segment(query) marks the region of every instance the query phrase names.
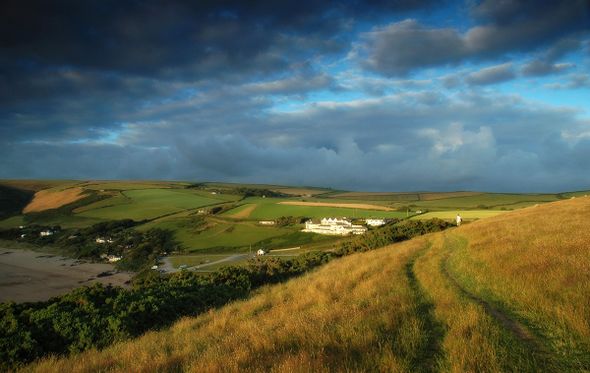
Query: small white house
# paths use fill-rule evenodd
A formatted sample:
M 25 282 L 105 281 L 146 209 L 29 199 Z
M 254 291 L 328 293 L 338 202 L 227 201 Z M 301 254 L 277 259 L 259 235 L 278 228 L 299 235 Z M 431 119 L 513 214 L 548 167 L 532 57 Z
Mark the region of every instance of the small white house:
M 277 223 L 273 220 L 262 220 L 258 222 L 260 225 L 274 225 Z
M 111 263 L 116 262 L 122 259 L 122 256 L 108 255 L 107 258 L 108 262 Z
M 54 233 L 53 231 L 49 230 L 44 230 L 46 231 L 42 231 L 39 233 L 40 237 L 44 237 L 53 235 Z
M 114 241 L 110 238 L 106 238 L 106 239 L 102 237 L 97 237 L 99 238 L 96 238 L 95 242 L 99 244 L 109 243 L 113 243 Z
M 262 250 L 264 249 L 260 249 L 258 250 L 257 250 L 256 254 L 257 256 L 261 256 L 266 254 L 266 251 Z
M 368 226 L 376 227 L 381 226 L 386 224 L 386 220 L 384 219 L 374 219 L 368 218 L 370 219 L 366 219 L 365 221 Z

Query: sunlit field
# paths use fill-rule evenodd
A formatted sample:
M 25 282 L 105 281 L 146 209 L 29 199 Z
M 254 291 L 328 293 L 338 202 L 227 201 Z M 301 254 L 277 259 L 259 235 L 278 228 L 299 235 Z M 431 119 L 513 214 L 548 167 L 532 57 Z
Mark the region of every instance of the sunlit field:
M 366 253 L 352 255 L 332 262 L 309 274 L 282 284 L 262 288 L 251 299 L 240 301 L 198 317 L 181 320 L 168 330 L 149 333 L 134 341 L 118 344 L 103 351 L 92 351 L 68 358 L 46 360 L 28 368 L 34 371 L 292 371 L 364 371 L 537 372 L 542 371 L 565 372 L 590 370 L 590 302 L 590 255 L 586 247 L 590 239 L 590 199 L 583 197 L 529 208 L 484 219 L 447 231 L 428 235 Z

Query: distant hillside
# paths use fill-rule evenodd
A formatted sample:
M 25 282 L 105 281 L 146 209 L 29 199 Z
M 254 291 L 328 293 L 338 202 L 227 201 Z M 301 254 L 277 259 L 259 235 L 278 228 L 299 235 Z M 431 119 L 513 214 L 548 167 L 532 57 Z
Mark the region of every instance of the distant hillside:
M 34 192 L 27 190 L 19 189 L 12 187 L 0 184 L 0 220 L 1 220 L 10 216 L 20 214 L 23 209 L 27 206 L 32 199 L 34 194 Z
M 29 368 L 34 371 L 184 371 L 203 372 L 226 371 L 374 371 L 417 372 L 444 371 L 460 372 L 539 371 L 561 372 L 590 370 L 590 252 L 590 198 L 581 197 L 522 209 L 472 223 L 446 232 L 433 234 L 370 252 L 350 256 L 333 262 L 310 274 L 283 284 L 264 288 L 251 299 L 234 303 L 196 318 L 187 318 L 167 330 L 149 333 L 134 341 L 119 344 L 100 352 L 92 351 L 65 359 L 50 359 Z

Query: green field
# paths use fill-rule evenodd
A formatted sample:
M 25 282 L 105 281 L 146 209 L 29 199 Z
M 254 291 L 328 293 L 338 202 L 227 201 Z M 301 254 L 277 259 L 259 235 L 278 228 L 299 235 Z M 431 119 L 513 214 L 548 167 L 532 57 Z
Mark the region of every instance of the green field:
M 0 229 L 5 228 L 12 228 L 20 226 L 25 224 L 23 215 L 17 215 L 19 216 L 14 216 L 0 221 Z
M 242 203 L 244 204 L 224 213 L 225 216 L 231 216 L 247 208 L 246 204 L 250 205 L 254 204 L 258 206 L 250 213 L 248 219 L 256 220 L 275 219 L 284 216 L 289 216 L 313 218 L 334 217 L 365 218 L 375 217 L 378 218 L 401 218 L 406 217 L 406 212 L 392 211 L 385 211 L 335 207 L 313 206 L 303 206 L 279 204 L 279 202 L 288 201 L 298 201 L 301 199 L 269 198 L 247 198 Z M 316 199 L 309 199 L 309 201 L 319 201 Z
M 175 217 L 158 220 L 141 226 L 139 229 L 145 230 L 154 227 L 172 230 L 175 234 L 175 238 L 189 251 L 200 251 L 206 249 L 240 249 L 245 250 L 246 246 L 253 245 L 260 241 L 274 237 L 285 235 L 293 232 L 293 229 L 283 228 L 278 228 L 271 226 L 261 226 L 252 222 L 234 222 L 216 218 L 206 217 L 202 218 L 194 217 Z
M 206 197 L 199 193 L 191 190 L 179 189 L 148 189 L 144 190 L 132 190 L 121 192 L 123 198 L 119 197 L 114 197 L 108 200 L 99 202 L 98 207 L 81 212 L 79 216 L 103 219 L 128 219 L 139 220 L 152 219 L 164 215 L 185 210 L 222 203 L 224 200 L 210 197 Z M 110 206 L 108 201 L 112 201 L 113 205 Z

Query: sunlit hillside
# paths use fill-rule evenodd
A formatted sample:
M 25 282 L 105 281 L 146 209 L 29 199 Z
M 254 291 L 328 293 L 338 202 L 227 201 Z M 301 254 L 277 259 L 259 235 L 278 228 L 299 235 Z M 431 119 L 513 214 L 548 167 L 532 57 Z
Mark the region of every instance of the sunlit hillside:
M 533 207 L 482 220 L 448 231 L 429 235 L 367 253 L 352 255 L 332 262 L 309 275 L 278 285 L 263 288 L 251 299 L 234 303 L 196 318 L 183 319 L 168 330 L 149 333 L 135 341 L 119 344 L 100 352 L 92 351 L 65 359 L 49 359 L 26 369 L 37 371 L 182 371 L 205 372 L 228 371 L 405 371 L 497 372 L 590 371 L 590 252 L 590 198 L 581 197 Z

